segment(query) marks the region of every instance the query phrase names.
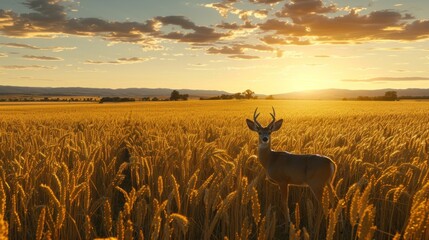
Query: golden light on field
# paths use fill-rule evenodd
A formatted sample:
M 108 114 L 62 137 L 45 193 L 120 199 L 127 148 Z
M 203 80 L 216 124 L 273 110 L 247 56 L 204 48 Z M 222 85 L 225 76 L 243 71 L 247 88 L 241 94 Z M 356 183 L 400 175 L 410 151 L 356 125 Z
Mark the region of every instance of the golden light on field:
M 427 222 L 429 218 L 429 141 L 429 102 L 283 101 L 231 101 L 157 102 L 114 104 L 0 105 L 0 224 L 0 237 L 14 239 L 86 239 L 114 237 L 119 239 L 234 239 L 238 236 L 243 239 L 428 239 Z M 291 187 L 289 202 L 292 223 L 287 233 L 278 187 L 266 179 L 266 174 L 255 155 L 257 151 L 257 135 L 247 129 L 245 118 L 251 118 L 256 105 L 262 113 L 261 124 L 268 120 L 272 105 L 276 108 L 277 117 L 285 119 L 282 128 L 273 134 L 273 149 L 305 154 L 322 154 L 331 157 L 338 167 L 334 183 L 335 191 L 341 200 L 337 201 L 324 197 L 320 206 L 307 188 Z M 314 215 L 320 207 L 326 215 L 320 216 Z

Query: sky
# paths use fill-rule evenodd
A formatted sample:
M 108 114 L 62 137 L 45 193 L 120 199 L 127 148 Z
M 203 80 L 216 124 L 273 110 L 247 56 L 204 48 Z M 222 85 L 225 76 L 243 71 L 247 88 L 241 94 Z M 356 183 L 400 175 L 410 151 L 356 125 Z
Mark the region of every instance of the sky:
M 309 0 L 138 0 L 0 0 L 0 85 L 52 87 L 139 88 L 208 89 L 241 92 L 248 88 L 263 95 L 305 90 L 335 88 L 358 89 L 403 88 L 429 88 L 429 0 L 337 0 L 333 1 Z

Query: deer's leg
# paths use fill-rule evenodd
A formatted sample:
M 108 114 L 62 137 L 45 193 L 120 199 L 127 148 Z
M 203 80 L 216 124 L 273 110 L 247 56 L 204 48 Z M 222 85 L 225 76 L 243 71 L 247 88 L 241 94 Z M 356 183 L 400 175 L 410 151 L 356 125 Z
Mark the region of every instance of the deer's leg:
M 289 225 L 290 221 L 290 217 L 288 203 L 288 184 L 283 184 L 281 185 L 280 186 L 281 194 L 282 198 L 282 202 L 283 212 L 287 221 L 287 226 Z
M 317 180 L 308 182 L 308 184 L 313 194 L 318 202 L 318 203 L 321 207 L 322 202 L 322 198 L 323 194 L 324 185 L 319 182 L 321 181 L 315 181 Z

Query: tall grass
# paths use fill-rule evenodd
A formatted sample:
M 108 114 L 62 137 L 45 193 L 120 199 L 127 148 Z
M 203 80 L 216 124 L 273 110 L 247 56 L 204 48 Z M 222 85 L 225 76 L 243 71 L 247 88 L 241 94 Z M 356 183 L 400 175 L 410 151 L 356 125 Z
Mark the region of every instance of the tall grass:
M 60 105 L 0 106 L 0 239 L 81 239 L 114 237 L 118 239 L 373 239 L 429 239 L 429 173 L 428 169 L 429 149 L 429 102 L 388 102 L 282 101 L 191 101 L 185 102 L 90 105 L 68 104 Z M 276 108 L 277 116 L 285 119 L 284 127 L 273 135 L 273 149 L 300 153 L 316 153 L 330 156 L 338 165 L 334 186 L 341 201 L 324 202 L 319 206 L 308 188 L 291 187 L 289 195 L 292 223 L 287 227 L 281 209 L 279 188 L 267 180 L 263 169 L 256 158 L 257 136 L 246 129 L 244 119 L 251 116 L 256 105 L 268 113 L 272 105 Z M 261 117 L 261 122 L 270 120 L 267 114 Z M 321 207 L 325 215 L 315 216 Z

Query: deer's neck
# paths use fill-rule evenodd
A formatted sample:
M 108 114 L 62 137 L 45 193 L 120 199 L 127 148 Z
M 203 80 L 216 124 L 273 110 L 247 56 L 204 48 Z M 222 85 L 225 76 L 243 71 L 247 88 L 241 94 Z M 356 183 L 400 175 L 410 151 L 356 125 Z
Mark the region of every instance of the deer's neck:
M 267 145 L 260 145 L 258 148 L 258 156 L 259 160 L 264 168 L 267 169 L 270 163 L 272 156 L 272 151 L 270 146 L 269 144 Z

